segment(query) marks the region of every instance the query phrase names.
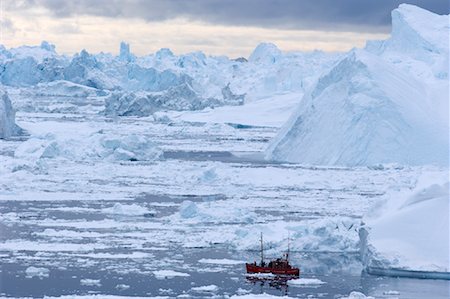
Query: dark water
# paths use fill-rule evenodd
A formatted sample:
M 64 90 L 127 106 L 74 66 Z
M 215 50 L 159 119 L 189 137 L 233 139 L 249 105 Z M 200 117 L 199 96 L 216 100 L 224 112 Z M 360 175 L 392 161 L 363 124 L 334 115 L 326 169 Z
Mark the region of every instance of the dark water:
M 115 203 L 109 202 L 69 201 L 64 202 L 3 202 L 0 208 L 1 213 L 17 213 L 18 219 L 0 227 L 0 237 L 1 241 L 19 239 L 23 241 L 33 241 L 36 247 L 32 251 L 19 248 L 14 251 L 0 250 L 1 263 L 0 268 L 0 295 L 5 296 L 39 298 L 45 296 L 100 294 L 111 294 L 125 296 L 159 296 L 164 295 L 172 297 L 182 294 L 187 294 L 194 298 L 210 297 L 214 294 L 221 296 L 243 293 L 267 293 L 275 295 L 286 295 L 302 298 L 337 298 L 356 290 L 380 298 L 449 298 L 450 281 L 381 277 L 369 275 L 363 272 L 357 254 L 322 252 L 294 252 L 291 259 L 293 264 L 300 266 L 303 278 L 316 278 L 326 283 L 321 285 L 291 286 L 287 280 L 263 280 L 246 277 L 244 264 L 224 265 L 207 264 L 198 262 L 202 259 L 231 259 L 241 261 L 252 261 L 258 258 L 258 252 L 238 251 L 224 245 L 213 245 L 207 248 L 183 248 L 176 244 L 165 244 L 163 250 L 153 250 L 151 244 L 145 251 L 149 257 L 144 259 L 120 258 L 99 258 L 72 252 L 56 252 L 40 251 L 39 242 L 45 240 L 33 232 L 42 231 L 47 227 L 34 227 L 31 223 L 52 220 L 98 220 L 111 219 L 119 223 L 145 223 L 153 221 L 144 217 L 135 218 L 111 216 L 100 212 L 102 208 L 109 207 Z M 111 228 L 89 230 L 101 234 L 112 234 L 111 238 L 117 242 L 106 248 L 94 250 L 92 254 L 125 254 L 140 251 L 133 248 L 133 242 L 127 243 L 128 237 Z M 224 196 L 219 194 L 203 197 L 187 196 L 172 197 L 144 195 L 136 199 L 135 203 L 179 203 L 187 199 L 194 201 L 222 200 Z M 172 270 L 188 274 L 190 276 L 159 279 L 152 272 L 156 270 Z M 49 273 L 48 277 L 27 277 L 25 270 L 31 266 L 48 268 Z M 215 284 L 219 289 L 214 293 L 193 291 L 192 287 Z M 174 213 L 174 207 L 156 207 L 158 214 L 154 217 L 160 217 Z M 99 285 L 81 285 L 81 279 L 90 279 L 99 280 Z M 89 241 L 84 238 L 70 240 L 69 236 L 68 242 L 83 244 Z M 51 238 L 46 242 L 61 241 L 57 238 Z M 76 212 L 73 208 L 89 209 Z M 388 295 L 390 291 L 395 291 L 395 295 Z

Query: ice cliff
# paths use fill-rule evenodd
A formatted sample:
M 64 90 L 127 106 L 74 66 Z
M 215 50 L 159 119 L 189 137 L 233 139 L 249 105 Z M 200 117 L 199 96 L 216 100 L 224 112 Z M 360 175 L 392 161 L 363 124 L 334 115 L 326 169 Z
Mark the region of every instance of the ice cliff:
M 12 107 L 11 102 L 7 94 L 4 90 L 0 89 L 0 138 L 7 138 L 16 135 L 20 134 L 21 130 L 22 129 L 15 124 L 15 112 Z
M 448 49 L 444 45 L 450 33 L 448 25 L 443 24 L 444 19 L 448 21 L 448 16 L 439 16 L 410 5 L 402 5 L 393 12 L 393 23 L 392 36 L 388 41 L 369 44 L 366 49 L 352 50 L 320 77 L 306 93 L 297 109 L 268 148 L 266 155 L 268 159 L 308 164 L 353 166 L 386 163 L 397 163 L 409 165 L 421 165 L 426 164 L 449 165 L 449 84 L 446 73 L 439 70 L 434 76 L 434 62 L 448 59 Z M 434 24 L 421 27 L 422 23 Z
M 450 278 L 449 223 L 448 215 L 449 209 L 449 184 L 448 177 L 445 179 L 423 178 L 416 189 L 409 194 L 393 194 L 391 199 L 378 211 L 366 216 L 366 226 L 360 230 L 360 241 L 362 260 L 367 270 L 376 274 L 394 274 L 398 276 L 410 276 L 424 278 Z

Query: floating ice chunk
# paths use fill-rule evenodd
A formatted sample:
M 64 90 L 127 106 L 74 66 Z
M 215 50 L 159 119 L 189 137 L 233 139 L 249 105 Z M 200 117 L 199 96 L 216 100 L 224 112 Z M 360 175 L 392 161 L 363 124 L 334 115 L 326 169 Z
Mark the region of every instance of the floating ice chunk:
M 247 277 L 264 278 L 274 278 L 277 276 L 271 273 L 247 273 L 246 275 Z
M 200 258 L 199 263 L 211 264 L 226 265 L 232 265 L 243 264 L 246 262 L 244 261 L 235 260 L 227 259 L 201 259 Z
M 25 271 L 27 279 L 28 278 L 36 277 L 40 278 L 40 279 L 49 277 L 50 270 L 46 268 L 41 267 L 37 267 L 29 266 Z
M 340 299 L 375 299 L 375 298 L 370 296 L 366 296 L 366 295 L 360 292 L 354 291 L 350 293 L 349 296 L 340 297 Z
M 292 286 L 318 286 L 326 283 L 318 279 L 312 278 L 298 278 L 300 279 L 296 279 L 290 280 L 289 279 L 288 284 Z
M 92 286 L 101 287 L 101 283 L 100 281 L 102 280 L 98 279 L 99 280 L 93 279 L 81 279 L 80 282 L 81 285 L 88 286 Z
M 157 213 L 153 210 L 150 210 L 146 208 L 136 204 L 131 204 L 127 205 L 119 203 L 116 203 L 113 207 L 101 209 L 103 213 L 118 215 L 127 216 L 151 216 Z
M 215 168 L 211 168 L 207 170 L 203 172 L 203 173 L 199 179 L 199 181 L 206 183 L 212 182 L 217 180 L 218 178 L 218 176 L 216 172 Z
M 390 291 L 385 291 L 384 290 L 383 295 L 390 295 L 388 296 L 395 295 L 400 295 L 400 292 L 398 291 L 392 290 L 388 290 Z
M 251 291 L 252 290 L 243 289 L 241 288 L 237 288 L 239 289 L 235 292 L 239 295 L 249 294 Z
M 229 298 L 231 299 L 292 299 L 295 297 L 281 296 L 276 296 L 264 293 L 262 294 L 254 294 L 238 295 L 234 295 Z
M 121 291 L 126 290 L 130 288 L 130 286 L 126 284 L 119 284 L 115 286 L 115 288 Z
M 179 213 L 182 218 L 191 218 L 196 217 L 199 213 L 198 207 L 197 206 L 194 202 L 190 201 L 183 201 L 180 206 Z
M 156 270 L 158 271 L 153 271 L 154 276 L 158 279 L 164 279 L 168 278 L 168 279 L 176 277 L 189 277 L 190 275 L 191 274 L 170 270 Z
M 191 288 L 192 291 L 199 292 L 211 292 L 213 293 L 218 291 L 219 289 L 220 288 L 216 285 L 207 285 L 205 286 L 195 287 Z
M 49 134 L 44 136 L 31 138 L 20 145 L 15 152 L 15 157 L 34 160 L 42 158 L 58 158 L 58 157 L 76 160 L 97 159 L 106 159 L 124 161 L 133 161 L 154 160 L 160 157 L 162 153 L 152 142 L 144 137 L 131 134 L 123 137 L 113 136 L 101 133 L 95 133 L 86 137 L 81 135 L 79 139 L 73 139 L 69 136 L 57 136 Z
M 170 299 L 170 297 L 164 296 L 147 296 L 143 297 L 135 296 L 126 296 L 114 295 L 98 294 L 94 294 L 92 295 L 65 295 L 56 297 L 48 296 L 44 296 L 44 299 Z

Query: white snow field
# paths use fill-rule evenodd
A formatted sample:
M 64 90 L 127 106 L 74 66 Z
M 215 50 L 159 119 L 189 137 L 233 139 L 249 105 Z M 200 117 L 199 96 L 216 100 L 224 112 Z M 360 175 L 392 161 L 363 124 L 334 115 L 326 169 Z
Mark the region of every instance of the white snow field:
M 439 16 L 408 4 L 394 11 L 392 38 L 368 43 L 366 47 L 345 53 L 285 53 L 269 42 L 258 45 L 248 60 L 206 56 L 200 52 L 176 56 L 168 48 L 143 57 L 134 56 L 125 42 L 120 45 L 120 55 L 79 53 L 71 57 L 57 53 L 54 46 L 44 41 L 39 47 L 25 46 L 13 49 L 0 48 L 2 95 L 0 106 L 0 133 L 0 159 L 0 298 L 384 298 L 393 292 L 400 298 L 449 298 L 449 281 L 380 277 L 366 273 L 405 275 L 448 274 L 448 81 L 448 46 L 443 36 L 448 35 L 448 16 Z M 281 281 L 265 275 L 245 275 L 245 262 L 259 260 L 259 233 L 264 233 L 266 257 L 277 257 L 284 252 L 290 235 L 291 262 L 302 269 L 299 280 Z
M 294 113 L 267 150 L 267 157 L 270 159 L 314 165 L 337 165 L 346 166 L 373 165 L 381 163 L 399 163 L 405 165 L 422 165 L 431 164 L 449 166 L 449 80 L 448 71 L 449 43 L 449 17 L 437 15 L 414 6 L 404 4 L 392 12 L 392 37 L 387 41 L 369 43 L 365 49 L 352 50 L 321 76 L 314 85 L 305 94 Z

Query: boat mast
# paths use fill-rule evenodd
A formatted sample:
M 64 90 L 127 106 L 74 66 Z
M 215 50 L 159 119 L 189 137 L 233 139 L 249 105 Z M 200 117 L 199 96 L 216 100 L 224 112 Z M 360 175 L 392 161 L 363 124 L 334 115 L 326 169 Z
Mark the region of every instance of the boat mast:
M 286 256 L 286 260 L 289 261 L 290 247 L 290 233 L 288 230 L 288 248 Z
M 263 265 L 264 261 L 263 246 L 263 235 L 261 231 L 261 236 L 260 240 L 261 244 L 261 265 Z

